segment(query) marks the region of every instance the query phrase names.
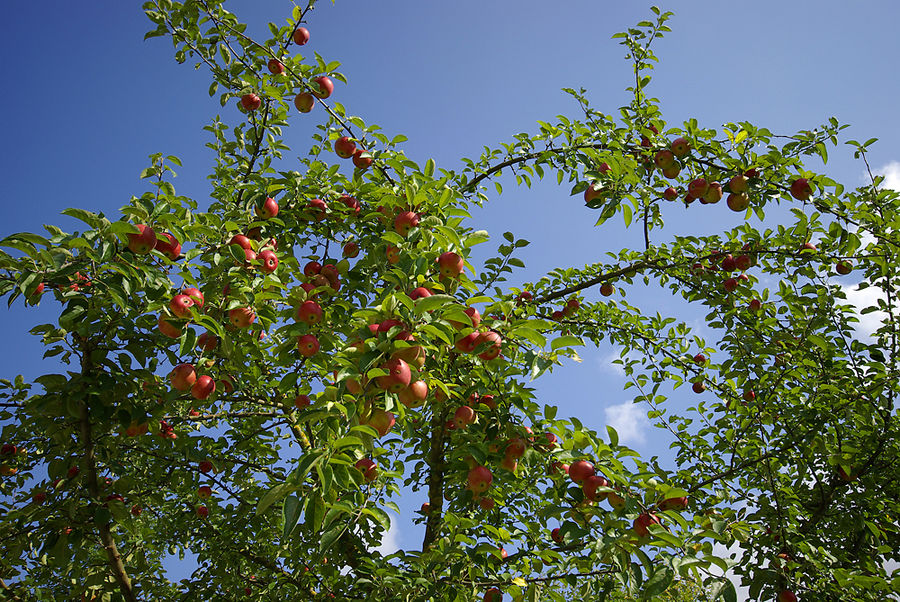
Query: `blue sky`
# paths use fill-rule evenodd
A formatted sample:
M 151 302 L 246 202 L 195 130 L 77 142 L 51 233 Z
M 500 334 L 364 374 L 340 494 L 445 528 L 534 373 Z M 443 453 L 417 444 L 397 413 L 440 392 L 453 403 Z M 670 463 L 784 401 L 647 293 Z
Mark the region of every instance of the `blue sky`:
M 496 146 L 520 131 L 534 132 L 536 119 L 551 121 L 559 113 L 577 116 L 577 107 L 560 87 L 586 87 L 596 109 L 612 113 L 628 101 L 629 66 L 612 34 L 650 16 L 647 2 L 496 0 L 488 2 L 321 2 L 309 18 L 310 50 L 341 63 L 350 85 L 337 84 L 333 98 L 388 133 L 409 136 L 404 149 L 417 162 L 432 156 L 440 167 L 459 168 L 459 157 L 476 157 L 484 145 Z M 43 222 L 78 228 L 59 211 L 73 205 L 118 216 L 117 208 L 145 190 L 138 177 L 151 152 L 179 155 L 184 164 L 175 183 L 178 192 L 204 201 L 210 191 L 206 178 L 212 159 L 202 127 L 217 113 L 232 122 L 239 118 L 231 104 L 224 108 L 207 96 L 207 73 L 173 61 L 171 44 L 163 39 L 141 40 L 150 26 L 136 2 L 104 0 L 85 3 L 18 3 L 6 11 L 0 72 L 7 91 L 0 96 L 4 142 L 0 150 L 3 220 L 0 235 L 40 229 Z M 880 138 L 869 159 L 872 166 L 900 177 L 900 127 L 894 114 L 900 86 L 895 70 L 900 43 L 895 31 L 900 5 L 891 0 L 864 2 L 762 0 L 751 3 L 689 0 L 659 6 L 676 13 L 670 24 L 673 31 L 654 48 L 661 61 L 649 93 L 659 98 L 665 116 L 672 125 L 692 116 L 708 127 L 745 119 L 783 134 L 814 127 L 833 116 L 852 125 L 844 136 L 861 140 Z M 505 229 L 533 242 L 524 252 L 528 281 L 555 267 L 602 260 L 605 252 L 638 243 L 638 232 L 622 231 L 618 220 L 601 231 L 591 228 L 595 218 L 565 188 L 541 184 L 530 190 L 509 188 L 475 216 L 473 225 L 490 231 L 497 240 Z M 570 363 L 535 384 L 541 396 L 600 432 L 608 421 L 617 424 L 629 444 L 648 455 L 667 456 L 666 442 L 641 419 L 646 410 L 628 403 L 634 393 L 621 390 L 625 380 L 608 364 L 612 349 L 582 352 L 583 363 Z M 39 375 L 42 349 L 24 327 L 54 319 L 54 302 L 24 311 L 20 302 L 0 316 L 7 343 L 0 350 L 4 377 Z M 675 232 L 709 233 L 734 226 L 740 219 L 721 205 L 701 217 L 673 209 L 668 218 Z M 259 33 L 266 20 L 284 21 L 292 5 L 286 1 L 233 2 L 231 7 Z M 844 146 L 830 151 L 829 175 L 851 187 L 862 183 L 863 167 Z M 286 137 L 295 157 L 305 153 L 307 141 L 323 113 L 296 117 Z M 404 524 L 392 536 L 396 545 L 418 546 L 422 534 Z M 627 297 L 633 303 L 652 302 L 637 286 Z M 693 400 L 679 389 L 672 402 L 677 407 Z

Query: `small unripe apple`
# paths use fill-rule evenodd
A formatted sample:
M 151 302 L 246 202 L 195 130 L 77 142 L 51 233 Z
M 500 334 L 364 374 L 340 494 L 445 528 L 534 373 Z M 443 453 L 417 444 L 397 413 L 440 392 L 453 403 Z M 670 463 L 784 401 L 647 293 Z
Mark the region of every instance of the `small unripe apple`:
M 277 216 L 279 209 L 278 203 L 272 198 L 268 197 L 264 202 L 256 207 L 256 214 L 260 219 L 267 220 Z
M 357 149 L 354 141 L 350 137 L 344 136 L 337 139 L 334 144 L 334 150 L 338 156 L 345 159 L 351 157 Z
M 285 73 L 285 67 L 283 63 L 277 59 L 273 58 L 268 61 L 267 66 L 271 74 L 278 75 Z
M 321 100 L 327 98 L 333 93 L 334 85 L 330 78 L 326 76 L 319 76 L 312 79 L 312 94 Z
M 300 92 L 295 97 L 293 102 L 297 110 L 302 113 L 308 113 L 313 109 L 315 102 L 315 97 L 308 92 Z
M 127 234 L 128 243 L 128 247 L 134 254 L 148 254 L 154 249 L 157 243 L 157 237 L 155 231 L 149 226 L 142 224 L 136 225 L 140 233 L 131 233 Z
M 300 46 L 304 45 L 308 42 L 310 38 L 310 34 L 308 30 L 304 27 L 298 27 L 294 32 L 292 38 L 295 44 Z
M 253 93 L 249 93 L 242 96 L 240 101 L 242 106 L 245 110 L 252 111 L 257 110 L 261 105 L 261 99 L 257 94 Z

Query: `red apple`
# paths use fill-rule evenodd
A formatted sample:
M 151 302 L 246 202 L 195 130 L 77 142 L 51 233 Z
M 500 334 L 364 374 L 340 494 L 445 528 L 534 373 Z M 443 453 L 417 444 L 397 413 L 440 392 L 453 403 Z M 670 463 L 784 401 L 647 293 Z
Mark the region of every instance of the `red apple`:
M 268 220 L 278 215 L 279 209 L 279 205 L 273 198 L 267 197 L 265 201 L 256 207 L 256 213 L 259 218 L 263 220 Z
M 171 260 L 176 261 L 180 255 L 181 251 L 181 245 L 177 238 L 170 233 L 166 232 L 159 235 L 160 236 L 155 243 L 155 249 L 160 252 Z
M 807 178 L 800 178 L 793 181 L 790 187 L 790 193 L 796 200 L 808 200 L 812 193 L 812 188 Z
M 313 109 L 315 102 L 315 97 L 311 94 L 307 92 L 301 92 L 296 95 L 294 99 L 294 104 L 297 110 L 302 113 L 308 113 Z
M 368 458 L 362 458 L 355 463 L 355 467 L 362 472 L 366 482 L 373 482 L 377 477 L 377 464 L 372 460 Z
M 305 357 L 310 357 L 314 355 L 319 351 L 320 345 L 316 336 L 311 334 L 308 334 L 298 337 L 298 349 L 301 355 Z
M 357 149 L 354 141 L 350 137 L 344 136 L 337 139 L 334 143 L 334 150 L 338 156 L 345 159 L 351 157 Z
M 235 308 L 229 311 L 229 321 L 234 327 L 242 329 L 246 328 L 256 320 L 256 316 L 250 307 L 243 307 L 241 308 Z
M 594 467 L 592 463 L 584 460 L 580 460 L 572 463 L 569 467 L 568 474 L 573 482 L 580 485 L 590 476 L 594 475 L 595 473 Z
M 294 32 L 292 38 L 295 44 L 300 46 L 304 45 L 308 42 L 310 38 L 310 34 L 308 30 L 304 27 L 298 27 Z
M 258 258 L 262 263 L 261 269 L 265 272 L 272 273 L 276 270 L 279 264 L 279 261 L 275 253 L 270 249 L 264 249 L 258 256 Z
M 191 394 L 195 399 L 202 400 L 207 399 L 215 390 L 215 382 L 209 375 L 202 375 L 197 377 L 196 381 L 191 388 Z
M 174 321 L 169 317 L 161 314 L 158 321 L 158 330 L 164 335 L 170 338 L 179 338 L 182 333 L 182 329 L 181 325 Z
M 636 534 L 640 537 L 646 537 L 649 535 L 649 531 L 648 527 L 651 525 L 659 525 L 660 523 L 659 519 L 654 514 L 645 512 L 639 515 L 633 522 L 633 528 Z
M 397 233 L 406 238 L 410 230 L 418 226 L 419 222 L 419 217 L 417 213 L 410 211 L 404 211 L 397 215 L 394 222 L 394 228 Z
M 261 105 L 261 99 L 257 94 L 253 93 L 249 93 L 242 96 L 240 100 L 241 105 L 245 110 L 252 111 L 257 110 Z
M 182 363 L 174 367 L 168 377 L 173 388 L 180 391 L 189 391 L 195 382 L 197 377 L 193 364 Z
M 179 294 L 172 298 L 169 304 L 170 308 L 175 315 L 180 318 L 189 318 L 191 315 L 191 307 L 195 304 L 192 298 L 183 294 Z
M 136 225 L 140 233 L 131 233 L 127 234 L 128 243 L 128 247 L 134 254 L 146 254 L 151 252 L 155 247 L 157 243 L 157 237 L 155 231 L 149 226 L 142 224 Z
M 462 271 L 463 271 L 464 263 L 463 259 L 456 253 L 447 251 L 441 254 L 437 261 L 439 268 L 440 275 L 445 278 L 458 278 Z
M 353 153 L 352 162 L 356 168 L 364 170 L 371 166 L 373 159 L 372 154 L 363 149 L 359 148 Z
M 483 466 L 476 466 L 469 471 L 467 476 L 468 488 L 475 493 L 483 493 L 488 489 L 492 482 L 493 476 L 490 470 Z
M 327 98 L 333 93 L 334 85 L 330 78 L 326 76 L 319 76 L 312 79 L 312 94 L 321 100 Z

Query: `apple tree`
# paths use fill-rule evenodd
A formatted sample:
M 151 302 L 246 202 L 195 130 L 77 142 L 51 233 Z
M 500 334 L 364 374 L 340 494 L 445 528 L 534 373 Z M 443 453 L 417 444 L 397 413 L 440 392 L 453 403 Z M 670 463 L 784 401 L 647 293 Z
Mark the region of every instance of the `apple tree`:
M 756 599 L 882 600 L 900 590 L 889 564 L 898 560 L 897 326 L 894 293 L 899 196 L 874 177 L 855 191 L 803 166 L 810 156 L 826 160 L 843 127 L 837 120 L 784 137 L 743 121 L 712 130 L 693 120 L 669 124 L 649 91 L 653 41 L 666 33 L 669 14 L 653 9 L 652 18 L 616 36 L 633 66 L 632 102 L 611 116 L 592 108 L 583 90 L 567 90 L 583 110 L 578 117 L 561 117 L 451 170 L 411 160 L 402 150 L 403 137 L 387 135 L 340 104 L 341 66 L 314 53 L 314 1 L 294 10 L 285 25 L 270 24 L 270 39 L 255 40 L 222 0 L 150 0 L 143 5 L 155 36 L 172 40 L 176 60 L 205 66 L 223 111 L 207 128 L 215 154 L 210 202 L 179 196 L 172 182 L 179 158 L 154 154 L 142 175 L 147 187 L 113 216 L 73 208 L 63 212 L 85 224 L 79 232 L 14 233 L 2 240 L 0 290 L 10 302 L 56 304 L 57 319 L 31 328 L 61 368 L 38 378 L 2 380 L 0 472 L 2 499 L 0 589 L 17 600 L 218 600 L 247 599 L 435 600 L 696 599 L 736 599 L 734 585 L 721 574 L 732 569 Z M 528 185 L 547 176 L 581 199 L 598 228 L 638 228 L 644 243 L 596 263 L 530 275 L 516 252 L 530 243 L 507 231 L 496 236 L 470 226 L 469 210 L 502 195 L 502 182 Z M 635 399 L 672 439 L 675 469 L 621 446 L 613 428 L 599 434 L 538 397 L 529 384 L 585 345 L 615 344 Z M 420 497 L 421 547 L 387 555 L 377 552 L 399 495 Z M 733 210 L 746 218 L 739 227 L 701 237 L 669 235 L 664 217 L 685 207 L 702 219 L 704 212 Z M 673 315 L 652 314 L 625 300 L 634 282 L 672 296 Z M 296 158 L 284 142 L 284 130 L 301 119 L 318 127 L 307 154 Z M 197 555 L 198 569 L 179 584 L 165 578 L 165 563 L 188 552 Z M 677 301 L 704 310 L 712 340 L 698 337 L 675 310 Z M 880 293 L 872 307 L 854 308 L 841 290 L 844 277 Z M 859 313 L 879 312 L 880 326 L 869 338 L 854 329 Z M 690 389 L 698 401 L 686 412 L 672 412 L 666 401 Z M 469 260 L 479 243 L 496 250 L 483 263 Z M 849 142 L 862 162 L 870 143 Z M 740 552 L 737 562 L 721 551 L 731 545 Z

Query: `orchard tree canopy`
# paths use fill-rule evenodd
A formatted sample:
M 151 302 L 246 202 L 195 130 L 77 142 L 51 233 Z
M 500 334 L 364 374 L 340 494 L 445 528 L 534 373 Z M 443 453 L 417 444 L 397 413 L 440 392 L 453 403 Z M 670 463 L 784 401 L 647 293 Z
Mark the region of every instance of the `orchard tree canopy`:
M 177 61 L 198 65 L 223 108 L 207 128 L 215 158 L 209 200 L 181 197 L 172 182 L 181 160 L 155 153 L 141 175 L 147 185 L 112 217 L 81 207 L 63 212 L 85 224 L 80 230 L 12 233 L 0 241 L 0 291 L 10 302 L 58 308 L 55 322 L 32 326 L 59 372 L 0 380 L 0 540 L 0 591 L 12 600 L 506 600 L 737 599 L 730 569 L 756 600 L 885 600 L 900 592 L 898 515 L 898 305 L 895 298 L 900 197 L 876 176 L 853 190 L 806 165 L 828 160 L 829 148 L 850 143 L 865 170 L 869 142 L 843 140 L 838 120 L 788 134 L 743 121 L 712 129 L 700 119 L 669 123 L 653 93 L 654 42 L 668 32 L 669 13 L 653 8 L 645 20 L 615 37 L 633 68 L 629 104 L 607 114 L 592 106 L 584 89 L 565 89 L 581 112 L 540 121 L 538 131 L 495 144 L 454 170 L 404 155 L 402 136 L 384 132 L 341 104 L 341 65 L 312 51 L 316 19 L 313 2 L 271 19 L 268 39 L 255 39 L 224 0 L 152 0 L 144 3 L 152 37 L 171 40 Z M 514 184 L 527 186 L 552 179 L 598 230 L 635 229 L 643 243 L 588 264 L 533 274 L 518 255 L 529 240 L 479 229 L 469 214 Z M 586 347 L 613 344 L 630 394 L 671 437 L 674 468 L 625 447 L 612 427 L 596 432 L 537 395 L 532 383 Z M 377 551 L 401 495 L 421 497 L 420 546 L 387 554 Z M 629 303 L 628 289 L 637 285 L 703 309 L 711 336 L 701 337 L 677 312 L 659 313 Z M 735 211 L 742 225 L 700 237 L 674 235 L 665 221 L 677 209 L 703 221 L 710 211 Z M 198 570 L 178 583 L 165 578 L 165 562 L 186 552 L 198 556 Z M 302 120 L 318 126 L 308 150 L 287 148 L 285 129 Z M 877 290 L 873 306 L 860 309 L 847 301 L 842 282 Z M 666 404 L 677 389 L 698 400 L 686 413 Z M 879 316 L 871 338 L 854 329 L 862 314 Z M 475 262 L 475 245 L 492 248 L 486 260 Z

